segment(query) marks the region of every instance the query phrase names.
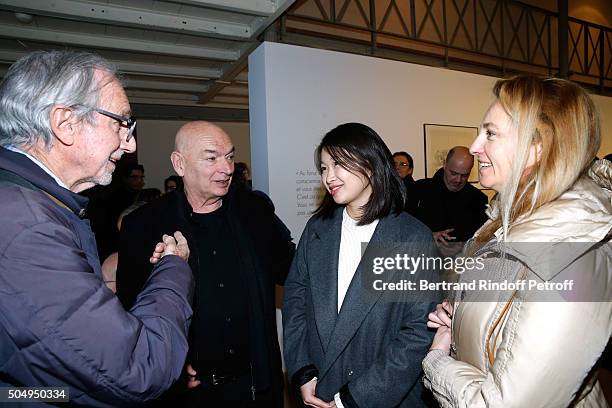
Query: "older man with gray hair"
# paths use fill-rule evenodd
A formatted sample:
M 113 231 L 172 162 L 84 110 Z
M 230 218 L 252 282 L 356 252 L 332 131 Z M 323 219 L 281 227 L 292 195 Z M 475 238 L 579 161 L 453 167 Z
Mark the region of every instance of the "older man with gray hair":
M 116 163 L 125 152 L 133 152 L 137 146 L 132 134 L 135 126 L 127 97 L 114 69 L 107 61 L 93 54 L 65 51 L 34 52 L 17 61 L 8 71 L 0 87 L 0 217 L 3 230 L 0 239 L 0 387 L 64 387 L 63 392 L 44 395 L 68 399 L 72 404 L 91 406 L 117 406 L 138 403 L 158 396 L 176 380 L 181 372 L 187 351 L 186 337 L 192 313 L 193 278 L 186 261 L 190 252 L 185 239 L 179 231 L 172 236 L 165 235 L 152 251 L 153 272 L 132 309 L 127 313 L 115 296 L 103 283 L 95 241 L 84 215 L 87 200 L 76 193 L 98 184 L 109 185 Z

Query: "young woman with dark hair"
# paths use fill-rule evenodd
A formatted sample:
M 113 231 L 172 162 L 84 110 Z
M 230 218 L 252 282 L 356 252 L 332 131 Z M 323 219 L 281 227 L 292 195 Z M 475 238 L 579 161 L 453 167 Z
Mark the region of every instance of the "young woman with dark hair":
M 434 248 L 430 231 L 421 223 L 402 211 L 406 192 L 395 170 L 391 153 L 378 134 L 366 125 L 348 122 L 328 132 L 314 154 L 326 194 L 322 203 L 305 227 L 285 288 L 283 312 L 285 361 L 293 384 L 299 387 L 303 403 L 315 407 L 423 407 L 420 363 L 425 355 L 431 336 L 426 326 L 428 308 L 435 304 L 435 295 L 427 301 L 409 303 L 404 296 L 386 292 L 368 293 L 367 289 L 372 267 L 366 260 L 376 248 L 401 248 L 413 256 L 433 256 Z M 425 270 L 415 272 L 420 278 L 431 277 Z M 362 243 L 369 243 L 362 260 Z
M 315 162 L 322 176 L 328 172 L 329 165 L 322 162 L 325 158 L 332 161 L 343 170 L 355 176 L 359 177 L 367 184 L 364 188 L 369 194 L 362 209 L 357 210 L 362 214 L 355 214 L 358 218 L 358 225 L 366 225 L 391 213 L 398 214 L 402 211 L 405 199 L 405 191 L 402 186 L 402 181 L 395 171 L 393 162 L 390 158 L 390 151 L 377 133 L 367 126 L 359 123 L 349 123 L 338 126 L 328 133 L 317 148 L 315 154 Z M 334 191 L 328 190 L 321 204 L 313 215 L 325 218 L 331 217 L 337 208 L 348 203 L 337 202 L 338 198 L 334 196 Z M 349 206 L 349 211 L 354 207 Z

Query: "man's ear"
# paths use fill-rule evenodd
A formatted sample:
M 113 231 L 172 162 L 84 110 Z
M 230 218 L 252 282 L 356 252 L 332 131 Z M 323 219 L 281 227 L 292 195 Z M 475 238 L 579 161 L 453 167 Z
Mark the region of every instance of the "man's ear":
M 56 138 L 64 145 L 70 146 L 74 143 L 76 132 L 76 125 L 73 110 L 63 105 L 53 105 L 50 112 L 50 122 L 51 128 Z
M 173 151 L 170 158 L 174 169 L 177 174 L 182 177 L 183 177 L 185 172 L 184 167 L 184 159 L 181 153 L 176 151 Z

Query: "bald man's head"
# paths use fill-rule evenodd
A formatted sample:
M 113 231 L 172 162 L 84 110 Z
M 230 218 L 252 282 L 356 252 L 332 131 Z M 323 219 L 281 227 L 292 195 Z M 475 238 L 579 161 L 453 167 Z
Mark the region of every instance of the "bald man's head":
M 444 164 L 444 182 L 448 190 L 455 192 L 462 190 L 465 186 L 467 182 L 474 163 L 474 158 L 470 153 L 468 148 L 464 146 L 456 146 L 450 149 Z
M 205 121 L 194 121 L 187 123 L 180 128 L 176 134 L 174 147 L 175 151 L 182 152 L 189 150 L 190 144 L 202 138 L 210 137 L 211 138 L 227 138 L 231 144 L 231 139 L 223 129 L 213 123 Z
M 228 191 L 234 169 L 234 147 L 230 138 L 224 130 L 212 123 L 204 121 L 188 122 L 178 130 L 175 140 L 175 150 L 171 156 L 173 166 L 178 175 L 183 177 L 185 191 L 189 201 L 196 212 L 201 204 L 206 205 L 212 201 L 218 200 L 225 195 Z

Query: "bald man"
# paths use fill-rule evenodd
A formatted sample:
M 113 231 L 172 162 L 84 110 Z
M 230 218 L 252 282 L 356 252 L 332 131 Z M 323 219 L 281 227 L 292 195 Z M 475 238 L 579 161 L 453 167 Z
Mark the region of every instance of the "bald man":
M 434 174 L 433 178 L 418 180 L 415 184 L 411 194 L 407 199 L 407 211 L 425 223 L 433 232 L 433 238 L 444 255 L 454 255 L 460 251 L 464 242 L 473 236 L 476 231 L 487 219 L 485 211 L 488 200 L 486 195 L 467 182 L 475 160 L 466 146 L 456 146 L 449 150 L 443 167 Z
M 117 274 L 117 294 L 126 308 L 131 307 L 151 269 L 146 251 L 152 239 L 158 236 L 158 231 L 184 231 L 192 249 L 189 262 L 197 281 L 193 321 L 190 332 L 190 349 L 185 370 L 187 382 L 176 386 L 187 390 L 188 401 L 182 401 L 182 405 L 203 407 L 282 407 L 282 375 L 275 320 L 274 285 L 283 283 L 291 263 L 295 248 L 288 230 L 261 196 L 244 190 L 229 191 L 234 168 L 234 147 L 230 137 L 219 126 L 203 121 L 189 122 L 179 129 L 175 139 L 175 148 L 170 157 L 176 173 L 183 178 L 184 191 L 174 191 L 128 215 L 124 220 L 120 238 L 119 263 Z M 176 394 L 171 400 L 176 404 Z

